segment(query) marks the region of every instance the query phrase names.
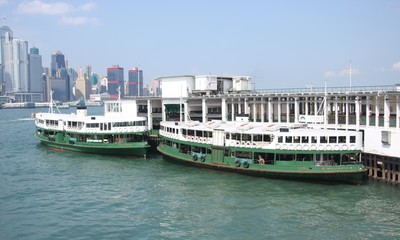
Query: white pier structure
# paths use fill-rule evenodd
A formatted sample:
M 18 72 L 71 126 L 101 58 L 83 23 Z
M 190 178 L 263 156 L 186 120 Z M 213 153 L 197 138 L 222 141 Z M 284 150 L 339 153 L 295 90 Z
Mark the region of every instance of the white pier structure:
M 280 89 L 258 90 L 252 89 L 252 77 L 245 76 L 223 77 L 211 75 L 194 76 L 185 75 L 159 78 L 161 85 L 162 93 L 161 97 L 134 98 L 138 105 L 138 112 L 149 117 L 149 123 L 156 127 L 158 122 L 167 120 L 180 121 L 198 120 L 203 122 L 213 120 L 229 121 L 239 114 L 246 114 L 250 117 L 250 121 L 281 124 L 307 122 L 310 127 L 337 129 L 356 130 L 364 131 L 364 146 L 363 161 L 369 170 L 368 174 L 371 178 L 391 183 L 400 184 L 400 122 L 400 86 L 396 85 L 331 88 Z

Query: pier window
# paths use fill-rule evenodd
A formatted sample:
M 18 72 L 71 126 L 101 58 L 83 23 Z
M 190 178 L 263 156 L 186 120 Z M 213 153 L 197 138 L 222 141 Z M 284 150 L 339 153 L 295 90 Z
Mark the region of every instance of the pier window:
M 337 137 L 335 136 L 329 136 L 329 143 L 337 143 Z
M 344 136 L 339 136 L 338 139 L 338 143 L 346 143 L 346 137 Z

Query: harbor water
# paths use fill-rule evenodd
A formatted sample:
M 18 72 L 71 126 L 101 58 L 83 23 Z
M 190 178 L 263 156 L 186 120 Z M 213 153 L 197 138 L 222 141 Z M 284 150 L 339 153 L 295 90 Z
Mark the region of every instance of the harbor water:
M 146 159 L 95 155 L 53 150 L 41 145 L 34 137 L 35 127 L 30 113 L 41 109 L 0 109 L 0 116 L 0 240 L 15 239 L 400 239 L 400 188 L 391 185 L 370 181 L 363 185 L 334 185 L 258 178 L 189 167 L 166 161 L 155 152 Z M 89 107 L 89 113 L 102 110 Z M 74 109 L 62 109 L 69 112 Z

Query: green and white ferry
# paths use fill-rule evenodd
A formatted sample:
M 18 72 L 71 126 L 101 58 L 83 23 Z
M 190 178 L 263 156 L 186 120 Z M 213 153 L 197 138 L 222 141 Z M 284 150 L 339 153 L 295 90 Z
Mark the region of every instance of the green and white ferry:
M 98 154 L 121 155 L 146 157 L 149 148 L 147 118 L 137 116 L 136 105 L 128 101 L 127 102 L 119 100 L 106 102 L 104 104 L 104 115 L 92 116 L 87 116 L 87 109 L 85 105 L 78 105 L 76 113 L 66 114 L 54 111 L 54 105 L 51 100 L 48 113 L 34 113 L 36 128 L 35 136 L 44 144 L 52 148 L 59 149 Z
M 301 123 L 286 125 L 266 123 L 249 122 L 247 117 L 238 117 L 234 122 L 213 121 L 202 123 L 197 121 L 179 122 L 165 121 L 161 123 L 160 133 L 161 142 L 157 149 L 168 159 L 200 167 L 264 177 L 339 182 L 362 183 L 366 176 L 366 168 L 361 162 L 361 156 L 363 136 L 362 131 L 356 131 L 310 127 L 306 124 Z

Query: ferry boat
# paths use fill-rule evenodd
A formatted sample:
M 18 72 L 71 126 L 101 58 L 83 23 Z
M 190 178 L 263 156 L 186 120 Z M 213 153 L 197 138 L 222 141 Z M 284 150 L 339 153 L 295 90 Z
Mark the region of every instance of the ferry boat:
M 49 113 L 35 113 L 34 116 L 36 128 L 35 136 L 44 144 L 52 148 L 68 150 L 88 153 L 118 155 L 139 156 L 145 158 L 150 147 L 148 140 L 148 130 L 146 117 L 138 117 L 135 105 L 129 102 L 124 102 L 119 99 L 116 101 L 111 101 L 104 103 L 104 115 L 94 116 L 87 116 L 87 105 L 77 105 L 76 109 L 76 113 L 64 114 L 55 111 L 52 100 L 51 99 Z
M 175 122 L 167 121 L 161 122 L 160 135 L 161 142 L 157 149 L 168 159 L 200 167 L 264 177 L 339 182 L 362 183 L 366 175 L 366 167 L 361 163 L 362 139 L 362 132 L 358 131 L 330 129 L 310 127 L 306 124 L 298 124 L 282 125 L 267 123 L 248 122 L 248 118 L 241 118 L 233 122 L 211 121 L 203 123 L 197 121 L 181 122 Z

